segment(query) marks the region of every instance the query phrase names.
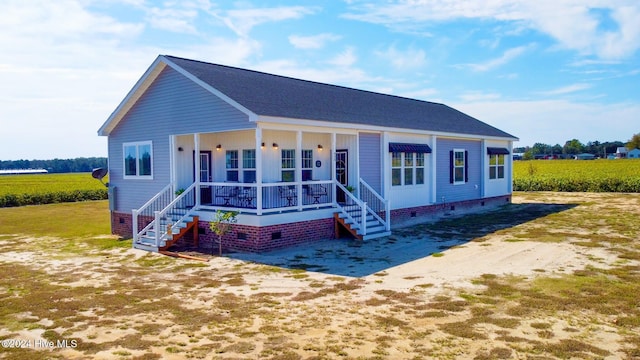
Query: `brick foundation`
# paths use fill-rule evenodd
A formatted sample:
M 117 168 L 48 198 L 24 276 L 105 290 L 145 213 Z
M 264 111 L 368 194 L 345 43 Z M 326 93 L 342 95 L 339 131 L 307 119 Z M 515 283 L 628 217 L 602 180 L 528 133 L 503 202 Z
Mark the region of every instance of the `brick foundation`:
M 233 224 L 230 232 L 223 237 L 223 251 L 263 252 L 310 242 L 332 239 L 334 235 L 334 218 L 328 218 L 265 226 L 256 226 Z M 494 197 L 401 209 L 391 210 L 391 217 L 392 229 L 433 221 L 448 215 L 457 215 L 484 210 L 489 210 L 511 202 L 511 195 Z M 111 219 L 112 233 L 127 238 L 132 238 L 132 213 L 111 212 Z M 201 220 L 198 225 L 199 229 L 199 247 L 204 248 L 218 248 L 217 237 L 209 228 L 209 223 Z M 192 243 L 192 237 L 189 233 L 183 241 Z
M 111 228 L 112 234 L 118 235 L 124 238 L 133 238 L 132 225 L 132 213 L 124 213 L 112 211 L 111 214 Z
M 484 210 L 490 210 L 502 205 L 511 203 L 511 195 L 505 195 L 494 197 L 447 203 L 392 210 L 391 213 L 391 219 L 392 229 L 404 227 L 437 220 L 445 216 L 452 215 L 462 215 L 466 213 L 476 212 Z
M 334 224 L 334 218 L 322 219 L 275 225 L 265 226 L 261 227 L 235 224 L 232 225 L 232 230 L 222 238 L 223 250 L 227 250 L 253 252 L 263 252 L 292 246 L 315 241 L 325 240 L 333 238 Z M 200 247 L 207 248 L 218 247 L 217 240 L 217 236 L 209 228 L 209 223 L 205 221 L 199 222 L 200 234 Z

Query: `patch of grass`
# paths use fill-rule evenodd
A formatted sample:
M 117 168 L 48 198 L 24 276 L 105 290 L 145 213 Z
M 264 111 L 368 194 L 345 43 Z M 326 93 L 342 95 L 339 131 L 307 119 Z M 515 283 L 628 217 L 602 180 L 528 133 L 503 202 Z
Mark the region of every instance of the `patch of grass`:
M 7 234 L 18 234 L 37 237 L 57 237 L 66 239 L 75 238 L 86 238 L 110 234 L 110 214 L 107 200 L 72 203 L 67 203 L 9 208 L 0 208 L 0 218 L 4 221 L 0 222 L 0 233 Z M 24 226 L 24 219 L 29 219 L 30 226 Z

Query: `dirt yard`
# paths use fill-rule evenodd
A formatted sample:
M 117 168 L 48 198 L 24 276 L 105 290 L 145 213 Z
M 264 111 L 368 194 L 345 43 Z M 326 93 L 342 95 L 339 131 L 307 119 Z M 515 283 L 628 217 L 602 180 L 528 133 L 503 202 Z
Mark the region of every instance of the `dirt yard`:
M 72 246 L 57 238 L 30 238 L 15 234 L 0 235 L 0 358 L 14 359 L 71 358 L 112 359 L 605 359 L 640 359 L 640 194 L 556 193 L 517 193 L 513 204 L 489 212 L 396 230 L 392 236 L 363 244 L 339 239 L 263 255 L 237 254 L 217 257 L 201 254 L 208 262 L 179 259 L 130 249 L 130 242 L 109 237 L 105 243 L 123 243 L 116 246 L 96 246 L 94 242 Z

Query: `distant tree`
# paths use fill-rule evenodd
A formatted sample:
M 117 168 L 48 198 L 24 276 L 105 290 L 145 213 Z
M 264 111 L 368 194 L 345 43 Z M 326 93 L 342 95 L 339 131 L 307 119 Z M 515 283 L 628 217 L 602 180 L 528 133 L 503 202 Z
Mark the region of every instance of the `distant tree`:
M 562 146 L 561 146 L 558 144 L 554 145 L 551 150 L 553 154 L 562 154 L 563 150 Z
M 0 161 L 0 169 L 45 169 L 52 173 L 86 172 L 89 172 L 96 168 L 103 167 L 107 167 L 107 159 L 94 157 L 90 158 L 63 159 L 43 160 L 16 160 Z
M 584 146 L 580 141 L 576 139 L 573 139 L 566 142 L 563 148 L 563 153 L 573 155 L 581 153 L 584 151 Z
M 532 149 L 528 149 L 530 150 L 525 151 L 523 155 L 523 160 L 533 160 L 535 157 Z
M 540 143 L 535 143 L 532 148 L 532 151 L 534 155 L 543 154 L 551 154 L 552 149 L 551 145 Z
M 627 142 L 626 147 L 628 150 L 632 150 L 637 148 L 640 149 L 640 133 L 636 134 L 634 134 L 632 138 Z

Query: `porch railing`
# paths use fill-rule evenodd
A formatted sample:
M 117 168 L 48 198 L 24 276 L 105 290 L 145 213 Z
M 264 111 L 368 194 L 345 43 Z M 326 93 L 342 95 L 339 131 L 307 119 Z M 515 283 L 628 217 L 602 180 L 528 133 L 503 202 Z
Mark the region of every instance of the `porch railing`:
M 362 179 L 358 180 L 360 185 L 359 190 L 360 199 L 366 203 L 369 211 L 380 223 L 384 225 L 386 230 L 390 231 L 390 205 L 389 200 L 386 200 L 379 195 L 371 186 Z
M 150 229 L 152 228 L 155 217 L 155 213 L 162 210 L 173 200 L 175 196 L 172 185 L 170 184 L 165 187 L 140 208 L 132 210 L 132 219 L 133 241 L 134 243 L 140 240 L 140 237 Z
M 221 209 L 237 211 L 243 213 L 255 213 L 259 215 L 263 213 L 278 212 L 288 210 L 300 210 L 333 205 L 333 193 L 334 189 L 332 180 L 324 180 L 320 181 L 262 183 L 259 187 L 258 184 L 217 182 L 201 182 L 200 186 L 210 188 L 211 198 L 210 203 L 201 203 L 200 209 Z
M 344 210 L 342 214 L 355 225 L 359 230 L 360 235 L 366 235 L 367 204 L 359 199 L 352 193 L 343 186 L 343 185 L 336 181 L 335 183 L 338 194 L 343 194 L 344 202 L 341 206 Z
M 145 234 L 153 229 L 155 246 L 159 246 L 161 237 L 164 233 L 164 226 L 170 223 L 175 224 L 182 222 L 188 216 L 190 212 L 196 204 L 196 184 L 193 184 L 180 194 L 176 196 L 171 185 L 166 187 L 153 198 L 139 209 L 133 210 L 133 218 L 134 242 L 138 241 Z M 139 229 L 136 234 L 136 229 Z

